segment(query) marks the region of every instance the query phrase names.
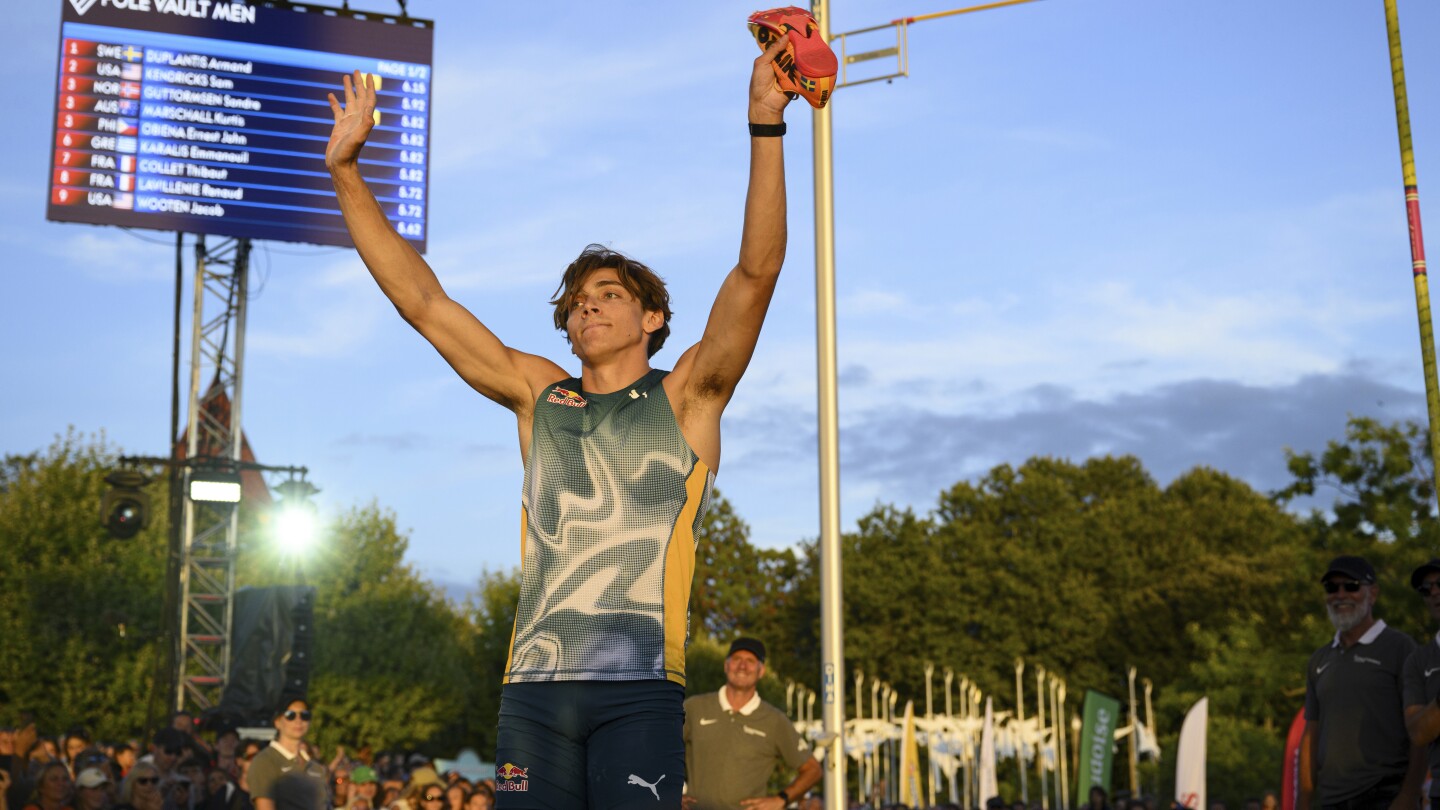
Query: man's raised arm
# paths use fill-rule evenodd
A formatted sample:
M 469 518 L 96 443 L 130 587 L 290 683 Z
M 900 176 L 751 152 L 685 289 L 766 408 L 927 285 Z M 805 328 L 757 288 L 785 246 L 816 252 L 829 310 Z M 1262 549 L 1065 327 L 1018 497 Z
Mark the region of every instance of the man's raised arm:
M 472 314 L 447 296 L 431 268 L 406 240 L 395 231 L 359 172 L 358 157 L 374 124 L 377 94 L 370 76 L 358 72 L 344 78 L 344 105 L 331 93 L 328 98 L 335 120 L 325 156 L 343 216 L 360 256 L 382 290 L 404 319 L 420 332 L 467 383 L 492 400 L 518 411 L 529 408 L 540 386 L 566 376 L 560 368 L 546 359 L 509 349 Z
M 717 401 L 721 407 L 728 402 L 753 353 L 785 257 L 787 237 L 786 220 L 786 197 L 782 137 L 751 136 L 749 185 L 746 198 L 739 261 L 726 278 L 716 298 L 700 342 L 677 365 L 677 371 L 688 359 L 688 391 L 693 399 Z M 755 60 L 749 87 L 748 115 L 750 124 L 767 125 L 783 124 L 783 111 L 791 99 L 778 88 L 771 64 L 789 42 L 783 35 Z

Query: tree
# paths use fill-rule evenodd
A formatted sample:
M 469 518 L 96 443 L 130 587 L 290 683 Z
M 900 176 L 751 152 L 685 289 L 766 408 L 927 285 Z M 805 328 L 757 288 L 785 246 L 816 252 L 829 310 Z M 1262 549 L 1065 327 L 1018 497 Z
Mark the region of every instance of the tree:
M 494 757 L 499 710 L 501 686 L 513 631 L 520 590 L 519 570 L 507 572 L 484 572 L 481 576 L 477 592 L 466 606 L 467 617 L 472 626 L 470 654 L 475 682 L 472 702 L 467 715 L 467 723 L 477 751 L 483 757 Z
M 689 635 L 692 641 L 708 637 L 727 643 L 739 634 L 753 635 L 774 643 L 778 640 L 799 570 L 794 552 L 789 549 L 774 550 L 757 548 L 750 543 L 750 527 L 736 515 L 731 504 L 716 490 L 713 494 L 697 538 L 696 562 L 690 605 Z
M 129 541 L 111 540 L 99 520 L 99 505 L 108 486 L 102 478 L 115 466 L 118 452 L 100 436 L 84 437 L 71 429 L 42 453 L 6 457 L 0 465 L 0 608 L 0 637 L 5 641 L 5 655 L 0 657 L 0 700 L 15 710 L 32 710 L 41 729 L 57 731 L 80 724 L 102 738 L 119 739 L 145 730 L 163 623 L 161 612 L 167 525 L 163 508 L 152 512 L 149 526 Z M 154 504 L 166 503 L 163 479 L 146 488 Z
M 1376 568 L 1381 588 L 1379 611 L 1389 623 L 1417 637 L 1427 635 L 1428 617 L 1419 602 L 1409 596 L 1409 572 L 1435 554 L 1440 545 L 1440 519 L 1437 514 L 1428 434 L 1414 422 L 1383 424 L 1369 417 L 1350 417 L 1344 440 L 1331 440 L 1318 458 L 1314 454 L 1286 451 L 1293 482 L 1275 494 L 1276 502 L 1288 504 L 1301 497 L 1319 497 L 1322 492 L 1335 493 L 1328 509 L 1313 508 L 1305 524 L 1311 546 L 1316 550 L 1314 565 L 1309 569 L 1317 580 L 1326 561 L 1340 554 L 1363 554 Z
M 464 721 L 475 681 L 469 652 L 473 630 L 456 608 L 402 560 L 409 541 L 397 528 L 394 514 L 372 505 L 342 513 L 317 546 L 323 551 L 304 565 L 304 578 L 316 588 L 316 635 L 310 695 L 320 716 L 312 736 L 321 746 L 367 744 L 377 748 L 418 748 L 448 753 L 471 739 Z M 250 553 L 241 573 L 247 585 L 288 584 L 290 568 L 265 549 L 256 537 L 249 543 Z

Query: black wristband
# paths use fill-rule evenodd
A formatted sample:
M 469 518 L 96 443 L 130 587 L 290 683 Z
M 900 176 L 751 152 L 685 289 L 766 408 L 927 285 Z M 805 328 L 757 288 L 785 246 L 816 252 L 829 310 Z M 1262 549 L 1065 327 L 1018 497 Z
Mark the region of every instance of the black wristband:
M 793 801 L 786 792 L 786 791 L 782 789 L 775 794 L 776 797 L 780 798 L 785 802 L 787 806 Z M 783 123 L 779 125 L 783 130 Z M 758 125 L 751 124 L 752 128 Z
M 763 124 L 749 123 L 749 132 L 752 137 L 779 137 L 786 134 L 786 124 L 783 122 L 776 124 Z

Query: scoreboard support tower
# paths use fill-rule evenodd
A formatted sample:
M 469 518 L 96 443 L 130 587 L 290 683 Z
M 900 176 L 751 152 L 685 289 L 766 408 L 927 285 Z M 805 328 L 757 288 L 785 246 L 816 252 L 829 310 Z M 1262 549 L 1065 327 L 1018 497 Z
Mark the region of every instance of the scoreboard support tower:
M 215 461 L 237 470 L 242 460 L 242 389 L 250 239 L 228 238 L 208 242 L 202 234 L 196 242 L 188 420 L 184 491 L 199 461 Z M 239 504 L 202 503 L 186 497 L 183 508 L 179 579 L 179 652 L 174 679 L 174 708 L 199 714 L 218 705 L 230 668 Z M 213 407 L 215 400 L 223 397 L 230 407 Z

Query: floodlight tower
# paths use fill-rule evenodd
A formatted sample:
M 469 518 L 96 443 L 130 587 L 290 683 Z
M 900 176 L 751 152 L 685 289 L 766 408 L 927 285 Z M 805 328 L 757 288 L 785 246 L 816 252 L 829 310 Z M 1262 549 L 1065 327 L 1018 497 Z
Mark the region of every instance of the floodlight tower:
M 230 668 L 238 510 L 235 503 L 200 501 L 188 496 L 199 463 L 237 470 L 242 459 L 241 416 L 244 348 L 250 239 L 228 237 L 210 245 L 201 235 L 196 240 L 193 317 L 187 435 L 183 515 L 181 520 L 179 646 L 173 705 L 176 710 L 202 711 L 217 705 Z

